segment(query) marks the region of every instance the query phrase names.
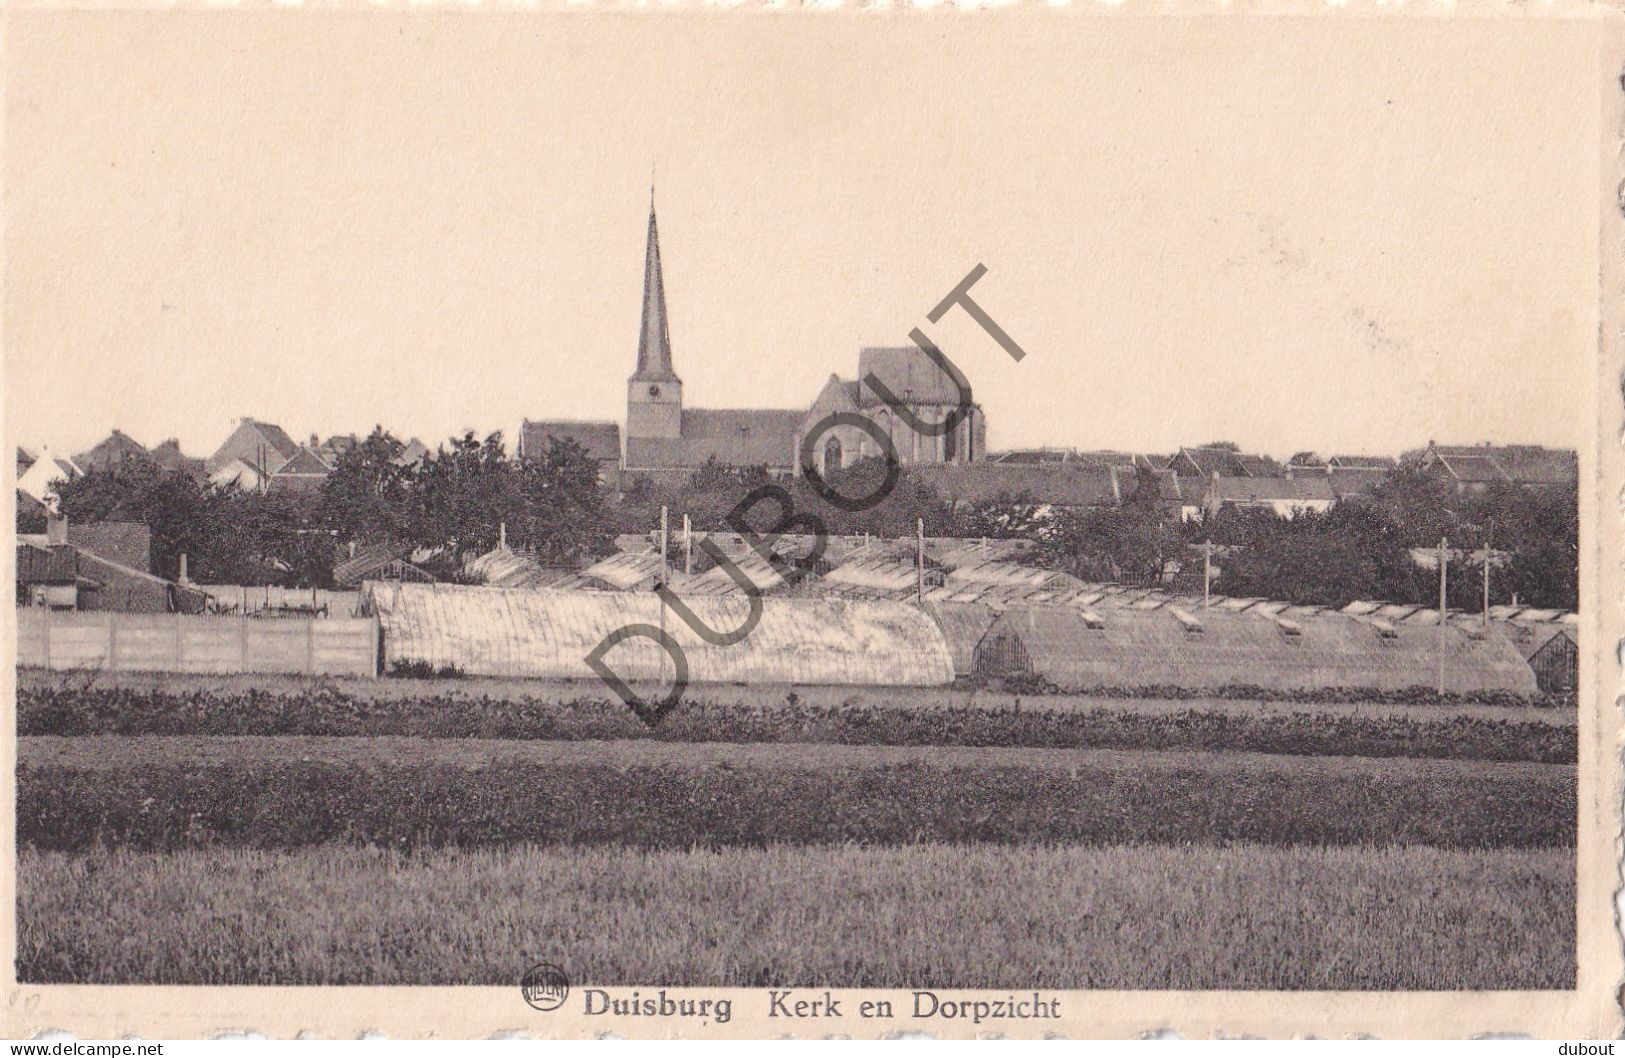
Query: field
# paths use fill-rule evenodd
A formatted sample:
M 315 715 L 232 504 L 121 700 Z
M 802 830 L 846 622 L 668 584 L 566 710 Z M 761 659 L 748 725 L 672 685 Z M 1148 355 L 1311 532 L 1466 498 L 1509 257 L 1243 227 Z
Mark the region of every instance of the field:
M 782 700 L 746 704 L 726 699 L 686 701 L 652 731 L 621 703 L 598 699 L 471 695 L 423 684 L 388 696 L 356 694 L 351 687 L 322 684 L 292 695 L 258 691 L 184 690 L 151 686 L 77 689 L 25 686 L 18 695 L 20 735 L 293 735 L 562 740 L 643 739 L 676 742 L 813 743 L 1221 750 L 1301 755 L 1440 758 L 1573 763 L 1577 755 L 1572 710 L 1490 706 L 1364 706 L 1274 703 L 1211 699 L 1174 702 L 1121 699 L 1039 701 L 1041 707 L 1012 700 L 933 702 L 914 695 L 895 702 L 874 694 L 839 704 L 815 703 L 792 691 Z
M 1573 949 L 1554 942 L 1553 927 L 1574 916 L 1574 859 L 1571 851 L 1450 851 L 1417 847 L 1350 849 L 928 846 L 734 849 L 715 852 L 534 848 L 401 853 L 334 845 L 297 851 L 24 853 L 18 952 L 21 978 L 32 981 L 291 984 L 460 983 L 511 986 L 524 965 L 543 959 L 561 960 L 580 984 L 671 983 L 747 986 L 921 986 L 1152 989 L 1366 989 L 1571 987 Z
M 202 844 L 285 849 L 337 841 L 393 847 L 498 845 L 519 842 L 676 848 L 838 843 L 907 844 L 923 842 L 1082 843 L 1426 844 L 1447 847 L 1533 847 L 1573 843 L 1576 807 L 1574 768 L 1565 765 L 1167 752 L 774 744 L 432 740 L 389 738 L 29 738 L 19 743 L 19 834 L 30 846 L 74 850 L 103 845 L 164 850 Z
M 511 983 L 528 962 L 553 958 L 594 983 L 1376 989 L 1565 988 L 1574 977 L 1575 730 L 1573 708 L 1454 700 L 1350 702 L 987 696 L 817 688 L 711 689 L 652 731 L 600 697 L 507 681 L 353 681 L 145 679 L 110 685 L 25 672 L 19 702 L 19 977 L 46 982 Z

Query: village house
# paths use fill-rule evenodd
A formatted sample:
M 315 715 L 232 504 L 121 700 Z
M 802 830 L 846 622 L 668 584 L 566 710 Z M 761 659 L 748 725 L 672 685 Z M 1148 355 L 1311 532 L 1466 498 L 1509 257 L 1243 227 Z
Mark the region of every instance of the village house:
M 1481 493 L 1496 483 L 1509 483 L 1536 489 L 1573 489 L 1578 483 L 1577 453 L 1571 449 L 1555 449 L 1532 445 L 1440 445 L 1430 440 L 1425 449 L 1405 453 L 1401 458 L 1445 480 L 1459 493 Z
M 82 471 L 71 459 L 54 455 L 48 448 L 42 448 L 37 452 L 26 470 L 19 474 L 16 484 L 17 490 L 48 509 L 54 510 L 56 502 L 53 488 L 56 483 L 80 476 Z
M 184 473 L 205 476 L 205 460 L 185 455 L 181 450 L 177 439 L 171 438 L 164 441 L 150 450 L 149 454 L 152 460 L 161 468 L 171 473 Z
M 315 445 L 300 446 L 299 450 L 271 474 L 267 483 L 267 491 L 278 493 L 294 492 L 299 493 L 318 490 L 334 467 L 320 455 Z
M 1180 448 L 1163 466 L 1181 477 L 1197 477 L 1209 479 L 1216 473 L 1225 477 L 1281 477 L 1285 473 L 1281 465 L 1269 456 L 1239 452 L 1223 447 Z
M 147 449 L 128 435 L 115 428 L 108 437 L 89 450 L 74 457 L 74 463 L 84 472 L 113 470 L 132 462 L 152 463 L 152 457 Z
M 272 474 L 296 455 L 301 447 L 279 426 L 245 417 L 215 452 L 205 463 L 212 480 L 221 480 L 216 476 L 240 463 L 252 470 L 258 479 L 254 487 L 262 487 Z
M 1282 518 L 1292 518 L 1306 511 L 1322 513 L 1330 509 L 1337 500 L 1327 476 L 1271 477 L 1225 476 L 1215 473 L 1211 477 L 1203 499 L 1202 510 L 1211 518 L 1226 509 L 1265 509 Z
M 208 596 L 188 586 L 169 581 L 150 572 L 150 535 L 146 526 L 117 523 L 70 525 L 66 519 L 51 518 L 44 535 L 18 537 L 16 552 L 16 605 L 57 610 L 93 610 L 152 613 L 175 612 L 198 613 L 204 610 Z

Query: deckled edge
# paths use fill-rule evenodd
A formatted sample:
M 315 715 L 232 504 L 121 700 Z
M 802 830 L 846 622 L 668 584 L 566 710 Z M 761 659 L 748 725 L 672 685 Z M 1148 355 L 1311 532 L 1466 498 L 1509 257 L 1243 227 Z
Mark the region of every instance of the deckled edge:
M 735 0 L 305 0 L 9 0 L 3 14 L 95 10 L 394 11 L 647 13 L 653 17 L 694 12 L 857 14 L 900 11 L 982 14 L 990 8 L 1016 15 L 1038 8 L 1086 16 L 1231 17 L 1244 15 L 1369 16 L 1441 19 L 1491 17 L 1594 20 L 1601 75 L 1598 135 L 1602 188 L 1599 230 L 1599 314 L 1596 386 L 1587 402 L 1598 423 L 1581 501 L 1581 611 L 1598 615 L 1580 634 L 1589 640 L 1582 682 L 1578 951 L 1581 973 L 1575 992 L 1455 993 L 1061 992 L 1095 1011 L 1071 1034 L 1040 1030 L 993 1033 L 966 1027 L 931 1034 L 880 1027 L 866 1033 L 852 1020 L 820 1032 L 783 1032 L 783 1038 L 1004 1038 L 1353 1037 L 1406 1024 L 1412 1035 L 1468 1038 L 1511 1031 L 1612 1039 L 1625 1033 L 1625 681 L 1625 23 L 1620 6 L 1571 0 L 1479 0 L 1405 3 L 1392 0 L 1326 0 L 1322 3 L 1165 0 L 1154 7 L 1131 0 L 914 0 L 908 3 Z M 166 997 L 188 999 L 185 1012 L 155 1006 L 153 986 L 20 986 L 15 979 L 16 739 L 0 739 L 0 1034 L 9 1039 L 76 1032 L 84 1038 L 379 1038 L 681 1038 L 669 1025 L 617 1023 L 611 1031 L 570 1032 L 520 1024 L 509 988 L 332 988 L 193 987 L 162 989 Z M 0 730 L 16 731 L 15 612 L 0 616 Z M 1609 834 L 1611 855 L 1604 868 L 1599 848 L 1588 861 L 1583 838 L 1589 832 Z M 1610 909 L 1587 908 L 1584 893 L 1594 882 L 1614 897 Z M 14 534 L 14 488 L 0 498 L 0 517 Z M 1442 1017 L 1426 1032 L 1422 1004 L 1443 1002 Z M 1613 935 L 1592 938 L 1588 930 L 1606 915 Z M 66 1016 L 49 998 L 74 997 L 77 1012 Z M 14 577 L 14 547 L 0 557 L 5 575 Z M 1119 1003 L 1137 1014 L 1113 1017 L 1108 1012 Z M 0 16 L 0 62 L 6 55 L 4 27 Z M 752 1033 L 711 1033 L 709 1038 L 749 1037 Z M 1359 1012 L 1331 1009 L 1350 999 Z M 1595 769 L 1586 784 L 1587 746 Z M 706 990 L 740 996 L 753 990 Z M 1566 1033 L 1550 1032 L 1559 1017 Z

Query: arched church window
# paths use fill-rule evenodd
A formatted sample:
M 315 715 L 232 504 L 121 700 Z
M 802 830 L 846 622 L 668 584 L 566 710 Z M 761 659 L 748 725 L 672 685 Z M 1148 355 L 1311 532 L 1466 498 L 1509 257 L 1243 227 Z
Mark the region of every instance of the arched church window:
M 830 437 L 824 447 L 824 468 L 826 473 L 839 469 L 843 466 L 842 457 L 842 447 L 838 438 Z

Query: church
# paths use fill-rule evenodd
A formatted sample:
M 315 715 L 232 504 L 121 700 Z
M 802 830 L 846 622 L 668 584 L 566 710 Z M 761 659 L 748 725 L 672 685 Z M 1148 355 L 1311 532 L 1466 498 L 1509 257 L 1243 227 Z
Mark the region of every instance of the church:
M 915 429 L 861 380 L 873 375 L 918 422 L 942 423 L 961 402 L 956 384 L 917 346 L 860 348 L 856 380 L 832 375 L 808 407 L 785 409 L 705 409 L 684 406 L 682 381 L 676 372 L 667 317 L 656 215 L 652 195 L 645 254 L 640 328 L 634 369 L 628 380 L 624 428 L 611 421 L 525 420 L 520 429 L 518 454 L 522 459 L 545 451 L 550 438 L 575 440 L 596 460 L 606 481 L 622 481 L 641 476 L 668 483 L 680 483 L 711 459 L 737 467 L 763 466 L 776 478 L 796 475 L 803 439 L 831 414 L 844 413 L 845 422 L 824 429 L 811 445 L 810 457 L 821 475 L 864 458 L 885 454 L 879 437 L 887 437 L 899 463 L 967 464 L 984 458 L 986 429 L 982 409 L 972 401 L 956 426 L 939 434 Z M 851 424 L 854 414 L 868 421 L 870 429 Z

